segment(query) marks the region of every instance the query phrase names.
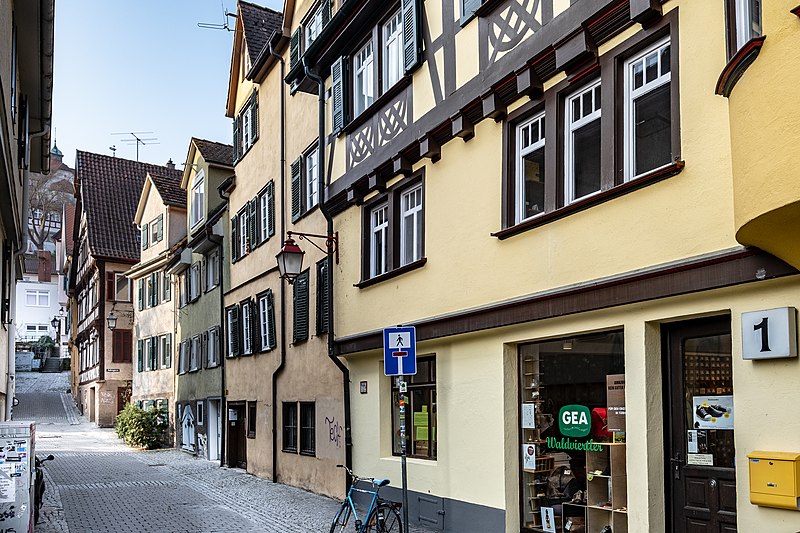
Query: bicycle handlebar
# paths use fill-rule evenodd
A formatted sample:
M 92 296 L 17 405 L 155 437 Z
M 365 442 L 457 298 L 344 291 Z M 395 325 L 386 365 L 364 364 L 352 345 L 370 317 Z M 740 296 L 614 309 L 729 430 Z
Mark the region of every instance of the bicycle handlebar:
M 338 464 L 336 468 L 341 468 L 345 469 L 348 474 L 353 480 L 353 485 L 360 481 L 366 481 L 375 484 L 375 478 L 371 477 L 360 477 L 354 474 L 354 472 L 344 465 Z

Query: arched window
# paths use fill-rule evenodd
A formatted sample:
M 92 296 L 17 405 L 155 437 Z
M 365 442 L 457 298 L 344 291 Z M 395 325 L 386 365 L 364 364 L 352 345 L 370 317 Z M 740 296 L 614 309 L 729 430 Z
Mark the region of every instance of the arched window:
M 186 405 L 183 411 L 182 416 L 181 444 L 183 449 L 193 451 L 195 450 L 195 425 L 194 418 L 190 405 Z

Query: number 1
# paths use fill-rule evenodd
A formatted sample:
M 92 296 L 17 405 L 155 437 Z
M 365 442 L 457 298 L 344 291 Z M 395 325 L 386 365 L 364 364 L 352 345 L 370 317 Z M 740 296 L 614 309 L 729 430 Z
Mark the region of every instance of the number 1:
M 754 331 L 761 330 L 761 352 L 769 352 L 770 350 L 768 342 L 768 317 L 764 317 L 760 323 L 753 326 Z

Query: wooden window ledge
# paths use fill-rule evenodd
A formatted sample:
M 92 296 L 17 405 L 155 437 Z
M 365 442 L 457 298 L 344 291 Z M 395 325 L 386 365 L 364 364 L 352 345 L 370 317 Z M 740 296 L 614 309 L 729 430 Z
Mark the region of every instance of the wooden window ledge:
M 746 70 L 754 61 L 759 54 L 765 40 L 767 36 L 759 36 L 752 39 L 739 49 L 727 64 L 720 75 L 716 85 L 715 93 L 725 97 L 729 97 L 734 87 Z
M 417 269 L 420 268 L 426 264 L 427 258 L 423 258 L 374 277 L 361 281 L 358 283 L 354 284 L 354 287 L 362 289 L 379 283 Z

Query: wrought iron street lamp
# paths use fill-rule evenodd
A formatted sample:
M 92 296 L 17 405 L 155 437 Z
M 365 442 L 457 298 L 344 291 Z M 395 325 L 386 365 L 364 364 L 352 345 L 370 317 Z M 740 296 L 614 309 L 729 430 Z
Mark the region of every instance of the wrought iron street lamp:
M 57 330 L 60 323 L 60 321 L 59 317 L 54 317 L 51 321 L 51 325 L 54 330 Z
M 114 330 L 116 327 L 117 322 L 117 318 L 114 314 L 112 310 L 106 318 L 108 327 L 110 330 Z
M 305 252 L 297 245 L 292 236 L 296 236 L 301 240 L 306 240 L 319 250 L 329 255 L 334 254 L 338 264 L 338 233 L 331 235 L 322 235 L 294 232 L 288 231 L 287 237 L 281 250 L 276 256 L 280 278 L 285 280 L 291 285 L 302 271 L 303 260 Z M 325 248 L 323 248 L 310 239 L 325 239 Z

